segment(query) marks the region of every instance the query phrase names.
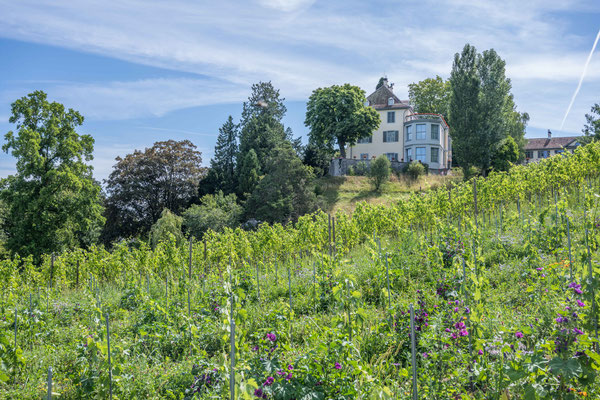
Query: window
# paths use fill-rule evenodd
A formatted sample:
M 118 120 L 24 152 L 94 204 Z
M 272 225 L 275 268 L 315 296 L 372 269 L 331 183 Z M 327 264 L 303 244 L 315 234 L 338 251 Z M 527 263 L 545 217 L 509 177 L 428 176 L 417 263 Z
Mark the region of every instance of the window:
M 439 140 L 439 125 L 437 124 L 432 124 L 431 127 L 431 139 L 434 140 Z
M 363 144 L 372 143 L 372 136 L 368 136 L 370 137 L 362 138 L 358 139 L 357 143 L 359 144 Z
M 550 154 L 549 150 L 541 150 L 539 151 L 538 152 L 538 158 L 547 158 L 551 155 Z
M 555 154 L 561 154 L 565 151 L 561 149 L 559 150 L 555 150 Z
M 406 157 L 405 161 L 408 162 L 412 161 L 412 150 L 413 149 L 410 148 L 406 149 Z
M 525 157 L 528 159 L 532 159 L 533 157 L 533 151 L 526 151 L 525 153 Z
M 432 163 L 438 163 L 439 161 L 439 148 L 435 147 L 432 147 L 431 150 L 431 158 L 430 158 Z
M 424 147 L 417 147 L 416 149 L 415 156 L 416 160 L 420 161 L 423 163 L 427 162 L 426 161 L 426 148 Z
M 411 141 L 412 139 L 412 125 L 408 125 L 406 128 L 406 141 Z
M 398 161 L 398 153 L 386 153 L 386 155 L 389 161 Z
M 418 140 L 422 140 L 426 139 L 426 125 L 424 124 L 417 124 L 416 127 L 416 139 Z
M 390 123 L 395 123 L 395 112 L 393 111 L 389 112 L 387 112 L 387 122 Z
M 360 156 L 360 158 L 364 160 L 369 158 L 369 154 L 367 153 L 361 153 Z
M 388 100 L 388 105 L 390 106 L 394 104 L 394 100 L 393 97 L 390 97 Z
M 364 104 L 366 106 L 370 106 L 370 101 L 368 100 L 366 100 Z
M 398 131 L 384 131 L 383 134 L 383 142 L 398 142 L 399 138 Z

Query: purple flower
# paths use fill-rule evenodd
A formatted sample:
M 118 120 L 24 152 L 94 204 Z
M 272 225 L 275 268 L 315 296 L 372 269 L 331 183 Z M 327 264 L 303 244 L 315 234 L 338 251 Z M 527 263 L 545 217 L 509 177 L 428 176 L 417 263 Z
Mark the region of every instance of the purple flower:
M 277 338 L 276 339 L 276 335 L 272 333 L 268 333 L 266 336 L 268 337 L 266 338 L 272 342 L 275 342 Z
M 578 335 L 582 335 L 583 333 L 583 331 L 577 328 L 575 328 L 573 329 L 573 333 L 574 333 Z
M 254 391 L 254 395 L 259 398 L 263 398 L 264 395 L 262 389 L 259 388 Z
M 536 267 L 536 270 L 541 271 L 544 269 L 542 267 L 538 267 L 537 269 Z
M 523 333 L 519 331 L 518 330 L 515 334 L 516 338 L 521 338 L 523 337 Z
M 336 362 L 335 365 L 335 369 L 339 369 L 338 370 L 342 368 L 341 364 L 338 362 Z
M 468 331 L 466 329 L 462 329 L 461 331 L 460 329 L 459 335 L 462 336 L 468 336 Z
M 263 382 L 263 386 L 269 386 L 273 384 L 274 382 L 274 378 L 272 377 L 268 377 L 264 383 Z
M 292 365 L 288 365 L 287 369 L 289 370 L 293 370 L 293 366 Z
M 577 305 L 580 307 L 585 307 L 585 303 L 579 300 L 577 300 Z
M 578 288 L 574 288 L 575 293 L 580 294 L 584 293 Z
M 288 380 L 292 379 L 292 374 L 291 372 L 285 377 L 286 381 L 290 381 Z
M 457 307 L 455 307 L 454 310 L 455 313 L 458 312 L 459 308 Z
M 483 350 L 480 349 L 478 352 L 479 355 L 483 355 Z
M 279 370 L 278 369 L 277 374 L 281 376 L 286 374 L 281 370 Z

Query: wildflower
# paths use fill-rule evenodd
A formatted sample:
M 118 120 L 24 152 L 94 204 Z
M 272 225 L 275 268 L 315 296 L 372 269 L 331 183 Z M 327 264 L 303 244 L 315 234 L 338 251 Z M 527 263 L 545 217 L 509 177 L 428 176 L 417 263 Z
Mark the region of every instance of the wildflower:
M 463 329 L 459 331 L 459 335 L 462 336 L 468 336 L 468 331 L 465 329 Z
M 254 391 L 254 395 L 259 398 L 264 398 L 264 394 L 262 390 L 262 389 L 259 388 Z
M 583 331 L 577 328 L 575 328 L 573 329 L 573 333 L 574 333 L 578 335 L 582 335 L 583 333 Z
M 293 366 L 292 365 L 288 365 L 287 369 L 289 370 L 293 370 Z
M 542 267 L 538 267 L 537 269 L 536 267 L 536 270 L 541 271 L 544 269 Z
M 516 338 L 520 338 L 519 339 L 523 337 L 523 333 L 519 331 L 518 330 L 515 334 Z
M 579 300 L 577 300 L 577 305 L 580 307 L 585 307 L 585 303 Z
M 340 363 L 338 362 L 336 362 L 335 365 L 335 369 L 341 369 L 342 367 Z
M 286 381 L 289 381 L 293 377 L 291 372 L 285 377 Z
M 268 337 L 266 338 L 272 342 L 275 342 L 276 340 L 276 335 L 272 333 L 269 333 L 266 336 Z
M 459 308 L 457 307 L 455 307 L 454 310 L 455 313 L 458 312 Z
M 478 352 L 479 355 L 483 355 L 483 350 L 480 349 Z
M 263 382 L 263 386 L 269 386 L 273 384 L 274 382 L 274 378 L 272 377 L 268 377 L 264 383 Z

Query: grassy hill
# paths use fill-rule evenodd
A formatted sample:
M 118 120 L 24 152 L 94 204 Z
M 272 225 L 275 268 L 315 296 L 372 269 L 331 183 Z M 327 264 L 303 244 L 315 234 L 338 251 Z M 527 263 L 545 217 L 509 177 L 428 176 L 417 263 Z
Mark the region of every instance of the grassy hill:
M 391 180 L 384 186 L 380 192 L 374 191 L 372 186 L 368 177 L 362 176 L 349 176 L 335 177 L 329 176 L 323 177 L 318 180 L 317 185 L 323 196 L 326 202 L 326 207 L 327 211 L 334 212 L 340 210 L 351 212 L 355 209 L 357 202 L 364 201 L 375 204 L 390 204 L 405 198 L 414 192 L 425 191 L 441 186 L 447 185 L 449 182 L 462 180 L 462 176 L 448 176 L 430 175 L 422 177 L 416 181 L 411 181 L 403 176 L 399 177 L 392 175 Z

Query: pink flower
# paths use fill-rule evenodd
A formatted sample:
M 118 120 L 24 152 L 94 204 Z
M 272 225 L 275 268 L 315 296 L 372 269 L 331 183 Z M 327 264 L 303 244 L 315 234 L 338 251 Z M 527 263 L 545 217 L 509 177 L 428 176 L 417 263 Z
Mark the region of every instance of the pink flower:
M 338 362 L 336 362 L 335 365 L 335 369 L 341 369 L 342 367 L 340 363 Z
M 518 330 L 515 334 L 516 338 L 521 338 L 523 337 L 523 333 L 519 331 Z

